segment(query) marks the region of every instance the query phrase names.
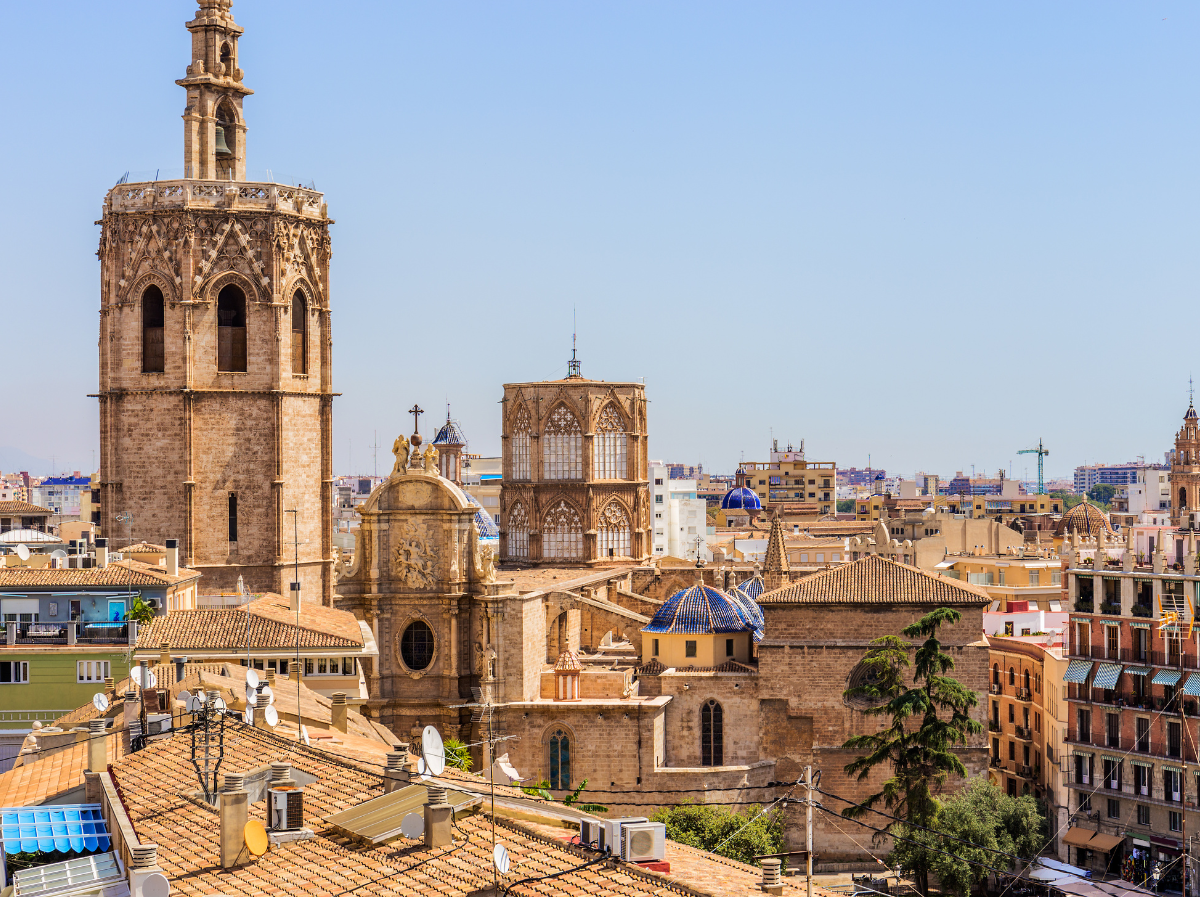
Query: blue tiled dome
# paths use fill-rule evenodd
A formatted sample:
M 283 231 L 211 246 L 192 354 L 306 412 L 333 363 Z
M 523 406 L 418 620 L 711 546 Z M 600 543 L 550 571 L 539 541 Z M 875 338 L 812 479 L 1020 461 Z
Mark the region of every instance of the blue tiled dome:
M 499 540 L 499 531 L 490 514 L 483 509 L 479 501 L 469 493 L 464 491 L 464 496 L 470 504 L 476 507 L 475 521 L 479 530 L 480 538 L 486 540 Z
M 761 576 L 756 575 L 752 578 L 740 584 L 737 588 L 756 602 L 764 590 L 764 584 Z
M 433 440 L 433 444 L 462 445 L 466 445 L 467 443 L 457 422 L 448 419 L 444 425 L 439 429 Z
M 755 600 L 739 588 L 735 587 L 725 593 L 729 598 L 737 603 L 742 610 L 744 615 L 752 622 L 754 628 L 753 635 L 755 641 L 761 641 L 765 633 L 765 619 L 761 608 Z
M 736 487 L 725 494 L 721 503 L 721 509 L 728 509 L 761 510 L 761 502 L 758 496 L 751 490 L 745 487 Z
M 754 627 L 739 604 L 717 589 L 701 585 L 696 585 L 676 593 L 661 606 L 652 621 L 641 631 L 651 633 L 671 633 L 704 634 L 752 631 Z

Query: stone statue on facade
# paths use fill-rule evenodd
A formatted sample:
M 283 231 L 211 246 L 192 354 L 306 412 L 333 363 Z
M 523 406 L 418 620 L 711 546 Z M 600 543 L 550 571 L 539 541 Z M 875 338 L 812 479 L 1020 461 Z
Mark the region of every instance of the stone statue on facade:
M 394 443 L 392 451 L 396 459 L 394 468 L 392 472 L 392 475 L 403 474 L 407 468 L 410 452 L 410 445 L 408 440 L 403 435 L 399 435 Z
M 472 522 L 473 544 L 473 563 L 476 580 L 481 583 L 488 584 L 495 582 L 495 554 L 492 548 L 483 544 L 477 523 Z
M 426 473 L 433 474 L 438 474 L 438 452 L 431 442 L 427 447 L 424 453 L 424 469 Z

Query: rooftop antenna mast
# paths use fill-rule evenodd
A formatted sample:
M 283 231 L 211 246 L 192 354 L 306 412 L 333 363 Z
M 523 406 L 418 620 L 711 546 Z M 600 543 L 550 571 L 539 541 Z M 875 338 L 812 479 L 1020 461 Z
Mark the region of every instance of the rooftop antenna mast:
M 572 356 L 568 363 L 568 378 L 576 378 L 581 377 L 580 362 L 577 357 L 576 347 L 577 343 L 577 322 L 575 309 L 573 308 Z

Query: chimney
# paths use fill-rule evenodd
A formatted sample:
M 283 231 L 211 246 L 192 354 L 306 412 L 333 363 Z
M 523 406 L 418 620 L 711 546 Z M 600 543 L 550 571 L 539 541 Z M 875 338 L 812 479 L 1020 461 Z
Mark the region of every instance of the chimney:
M 767 894 L 782 895 L 783 887 L 781 879 L 781 860 L 777 858 L 765 858 L 761 861 L 762 877 L 761 890 Z
M 383 783 L 385 795 L 411 784 L 411 776 L 407 768 L 408 754 L 408 744 L 398 744 L 393 746 L 394 750 L 387 753 L 387 757 Z
M 453 809 L 446 801 L 446 789 L 429 781 L 427 785 L 427 802 L 424 807 L 425 826 L 424 839 L 426 847 L 447 847 L 453 842 L 451 829 Z
M 107 539 L 102 537 L 95 540 L 95 552 L 96 568 L 103 569 L 108 566 L 108 552 Z
M 292 613 L 294 614 L 299 612 L 301 597 L 301 586 L 299 582 L 290 582 L 290 599 L 289 606 Z
M 179 552 L 177 539 L 166 539 L 165 544 L 166 551 L 165 555 L 166 573 L 171 576 L 179 576 Z
M 346 692 L 334 692 L 332 696 L 331 713 L 331 724 L 334 729 L 344 734 L 347 732 L 347 713 L 348 709 Z
M 176 683 L 181 682 L 184 677 L 185 671 L 185 667 L 188 661 L 187 656 L 174 658 L 175 670 Z
M 170 646 L 168 642 L 163 642 L 160 646 L 159 664 L 165 666 L 169 667 L 171 663 Z
M 224 787 L 219 796 L 220 828 L 220 862 L 223 869 L 235 867 L 238 858 L 244 851 L 245 827 L 248 820 L 248 794 L 244 786 L 244 775 L 227 773 L 224 778 Z
M 257 695 L 257 699 L 254 710 L 253 723 L 254 727 L 262 729 L 271 729 L 267 723 L 265 711 L 269 705 L 269 699 L 267 695 L 261 693 Z
M 107 770 L 107 756 L 106 729 L 107 721 L 104 717 L 96 719 L 89 720 L 89 735 L 87 755 L 87 772 L 98 773 Z

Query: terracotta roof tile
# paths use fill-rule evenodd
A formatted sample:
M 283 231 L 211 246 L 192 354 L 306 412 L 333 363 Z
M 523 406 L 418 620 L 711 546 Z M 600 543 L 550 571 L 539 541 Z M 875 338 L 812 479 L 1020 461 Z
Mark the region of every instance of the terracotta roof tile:
M 34 516 L 41 515 L 53 515 L 53 510 L 22 501 L 0 501 L 0 514 L 22 514 Z
M 351 613 L 330 608 L 314 607 L 311 618 L 307 606 L 301 613 L 301 626 L 265 615 L 259 601 L 242 608 L 181 610 L 154 619 L 150 624 L 138 628 L 138 649 L 157 649 L 164 643 L 170 644 L 172 651 L 219 650 L 245 646 L 247 637 L 247 613 L 249 617 L 249 636 L 252 649 L 296 649 L 298 628 L 300 648 L 362 649 L 363 638 L 357 624 L 332 626 L 331 619 L 336 615 L 354 620 Z
M 852 603 L 951 604 L 983 605 L 991 601 L 986 591 L 979 587 L 943 577 L 875 555 L 869 555 L 856 561 L 809 576 L 758 597 L 759 604 L 837 604 Z
M 18 758 L 19 765 L 0 775 L 0 806 L 13 807 L 38 805 L 84 784 L 84 772 L 87 766 L 87 741 L 74 741 L 56 748 L 51 748 L 42 753 L 25 754 Z M 124 730 L 119 728 L 106 737 L 110 763 L 116 763 L 127 754 L 128 739 Z
M 159 545 L 144 541 L 140 541 L 115 550 L 124 553 L 165 553 L 167 549 L 164 545 Z
M 164 568 L 130 560 L 112 562 L 103 568 L 78 569 L 68 568 L 55 569 L 51 568 L 36 569 L 27 567 L 0 567 L 0 590 L 7 588 L 44 586 L 73 588 L 118 586 L 161 587 L 199 578 L 201 574 L 197 571 L 181 567 L 179 576 L 171 576 Z

